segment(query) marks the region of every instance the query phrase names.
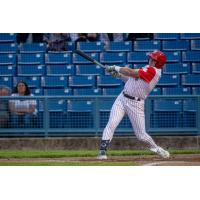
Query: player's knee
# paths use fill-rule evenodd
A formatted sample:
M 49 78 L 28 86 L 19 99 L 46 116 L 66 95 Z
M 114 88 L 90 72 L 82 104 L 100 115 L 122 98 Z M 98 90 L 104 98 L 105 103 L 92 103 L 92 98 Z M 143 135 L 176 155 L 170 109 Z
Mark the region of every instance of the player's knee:
M 142 142 L 146 142 L 147 138 L 145 134 L 143 134 L 139 133 L 138 135 L 137 133 L 137 139 Z

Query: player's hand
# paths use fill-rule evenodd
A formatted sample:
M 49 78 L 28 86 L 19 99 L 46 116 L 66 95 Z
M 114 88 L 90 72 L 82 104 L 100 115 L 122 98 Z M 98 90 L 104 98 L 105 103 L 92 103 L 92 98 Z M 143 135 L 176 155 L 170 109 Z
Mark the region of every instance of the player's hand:
M 106 72 L 110 73 L 114 71 L 115 71 L 115 65 L 111 66 L 107 66 L 106 68 Z
M 115 78 L 120 78 L 121 76 L 119 72 L 118 74 L 118 72 L 114 70 L 110 72 L 110 75 Z

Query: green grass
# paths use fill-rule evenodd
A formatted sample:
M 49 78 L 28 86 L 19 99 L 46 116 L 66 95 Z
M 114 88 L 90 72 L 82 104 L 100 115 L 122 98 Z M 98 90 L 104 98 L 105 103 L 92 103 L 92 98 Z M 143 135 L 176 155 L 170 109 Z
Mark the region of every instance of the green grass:
M 92 150 L 89 151 L 85 150 L 64 150 L 48 151 L 36 150 L 38 151 L 26 150 L 16 150 L 18 151 L 10 150 L 0 150 L 0 158 L 53 158 L 72 157 L 95 157 L 98 153 L 98 151 Z M 153 154 L 149 151 L 141 150 L 111 150 L 109 151 L 108 152 L 108 156 L 128 156 L 147 155 L 151 155 Z M 171 150 L 170 153 L 173 154 L 200 154 L 200 150 Z

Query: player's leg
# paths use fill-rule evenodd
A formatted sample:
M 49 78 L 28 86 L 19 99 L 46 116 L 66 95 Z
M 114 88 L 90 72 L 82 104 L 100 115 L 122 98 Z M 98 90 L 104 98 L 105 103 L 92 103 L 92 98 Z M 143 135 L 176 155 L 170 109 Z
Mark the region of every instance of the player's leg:
M 111 110 L 108 123 L 107 124 L 103 132 L 102 139 L 100 144 L 100 148 L 99 155 L 96 157 L 99 159 L 107 159 L 106 152 L 110 142 L 111 142 L 112 138 L 113 138 L 114 132 L 117 127 L 124 116 L 125 114 L 124 107 L 119 97 L 118 97 L 112 107 Z
M 135 102 L 135 106 L 131 106 L 132 108 L 127 109 L 127 113 L 128 115 L 134 130 L 136 136 L 139 141 L 143 142 L 148 149 L 164 158 L 168 158 L 169 157 L 169 153 L 157 145 L 149 134 L 148 135 L 145 129 L 145 119 L 144 110 L 144 106 L 143 104 L 139 102 Z

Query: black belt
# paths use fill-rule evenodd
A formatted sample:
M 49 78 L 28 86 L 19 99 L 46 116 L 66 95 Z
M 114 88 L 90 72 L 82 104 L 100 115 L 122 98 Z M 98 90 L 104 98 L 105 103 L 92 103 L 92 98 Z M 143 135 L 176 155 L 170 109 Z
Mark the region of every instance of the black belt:
M 123 95 L 127 98 L 138 101 L 139 101 L 143 100 L 137 97 L 134 97 L 129 95 L 124 92 L 123 91 Z

